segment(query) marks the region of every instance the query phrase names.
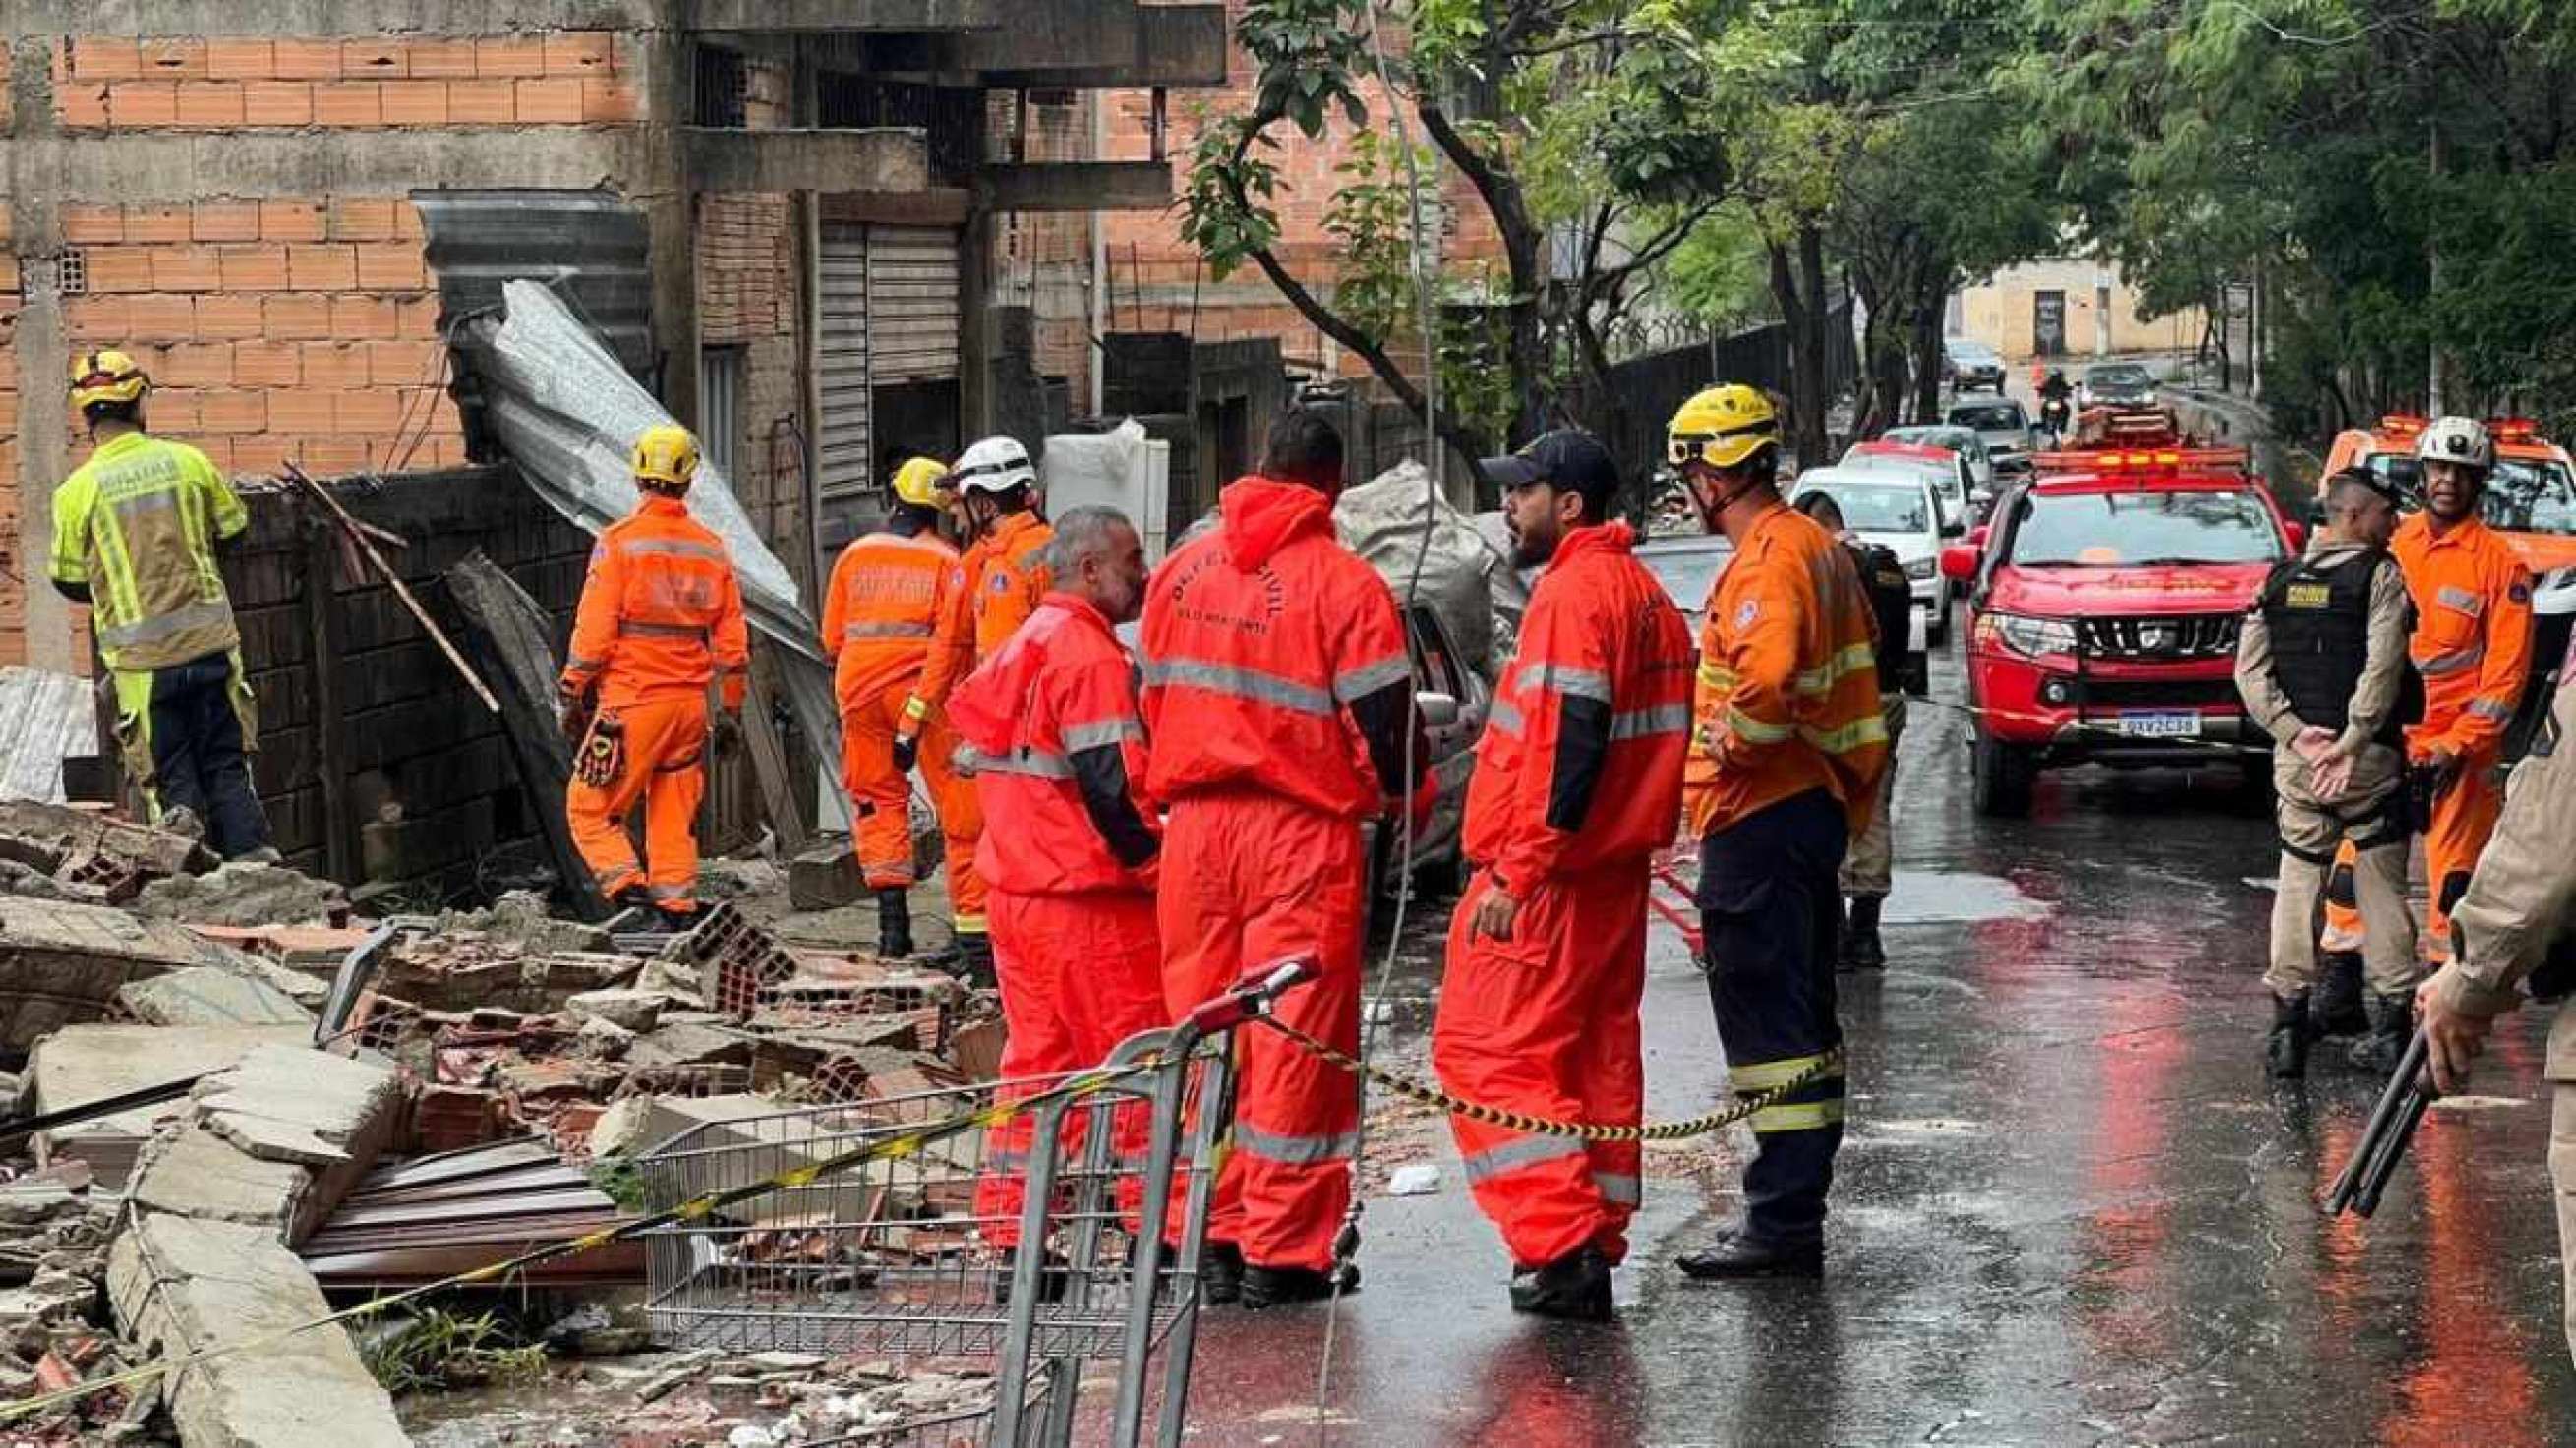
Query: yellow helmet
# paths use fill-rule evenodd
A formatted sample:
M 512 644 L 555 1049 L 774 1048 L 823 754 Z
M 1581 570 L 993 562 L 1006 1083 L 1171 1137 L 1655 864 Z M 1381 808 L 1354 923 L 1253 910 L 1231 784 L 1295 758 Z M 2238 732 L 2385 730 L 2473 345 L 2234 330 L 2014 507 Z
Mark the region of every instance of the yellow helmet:
M 1757 388 L 1738 383 L 1704 389 L 1687 400 L 1675 414 L 1668 430 L 1668 461 L 1677 468 L 1695 461 L 1719 468 L 1733 468 L 1767 448 L 1777 449 L 1779 440 L 1778 416 L 1769 399 Z
M 117 350 L 104 350 L 77 355 L 73 361 L 71 377 L 71 401 L 77 411 L 101 403 L 129 403 L 141 399 L 150 389 L 149 379 L 128 354 Z
M 946 465 L 928 457 L 914 457 L 904 462 L 897 470 L 892 481 L 892 491 L 898 502 L 925 508 L 944 508 L 954 495 L 949 483 L 949 470 Z
M 656 482 L 684 490 L 692 480 L 700 462 L 698 445 L 688 430 L 674 424 L 658 424 L 647 429 L 635 443 L 631 458 L 632 474 L 639 483 Z

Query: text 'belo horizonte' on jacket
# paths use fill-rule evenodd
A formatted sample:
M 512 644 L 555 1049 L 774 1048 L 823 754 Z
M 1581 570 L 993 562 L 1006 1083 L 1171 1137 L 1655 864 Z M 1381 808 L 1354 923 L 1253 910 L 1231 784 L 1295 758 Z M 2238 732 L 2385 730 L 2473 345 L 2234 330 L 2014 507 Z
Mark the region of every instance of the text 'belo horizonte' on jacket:
M 1405 636 L 1392 591 L 1371 567 L 1337 541 L 1328 497 L 1310 487 L 1255 476 L 1231 484 L 1220 497 L 1220 528 L 1175 550 L 1149 580 L 1142 627 L 1143 711 L 1152 742 L 1148 794 L 1164 804 L 1201 792 L 1252 790 L 1286 798 L 1327 814 L 1355 818 L 1372 814 L 1403 779 L 1413 686 Z M 1411 749 L 1417 783 L 1429 773 L 1428 751 L 1416 737 Z
M 1547 878 L 1641 858 L 1671 843 L 1679 810 L 1683 762 L 1691 726 L 1694 652 L 1686 623 L 1656 578 L 1633 557 L 1634 532 L 1615 522 L 1572 530 L 1565 536 L 1532 595 L 1513 659 L 1502 680 L 1468 786 L 1464 843 L 1469 859 L 1491 870 L 1508 892 L 1524 893 Z
M 131 432 L 104 443 L 54 492 L 51 578 L 90 587 L 95 637 L 107 667 L 118 672 L 145 673 L 231 650 L 239 644 L 238 630 L 213 550 L 215 540 L 236 537 L 248 527 L 248 512 L 204 454 L 186 445 Z
M 1770 805 L 1814 789 L 1826 789 L 1841 803 L 1854 833 L 1865 826 L 1875 803 L 1875 785 L 1889 750 L 1875 667 L 1875 634 L 1870 604 L 1847 550 L 1823 527 L 1783 505 L 1775 505 L 1756 518 L 1720 577 L 1706 615 L 1696 687 L 1695 723 L 1686 766 L 1684 806 L 1695 836 L 1723 829 Z

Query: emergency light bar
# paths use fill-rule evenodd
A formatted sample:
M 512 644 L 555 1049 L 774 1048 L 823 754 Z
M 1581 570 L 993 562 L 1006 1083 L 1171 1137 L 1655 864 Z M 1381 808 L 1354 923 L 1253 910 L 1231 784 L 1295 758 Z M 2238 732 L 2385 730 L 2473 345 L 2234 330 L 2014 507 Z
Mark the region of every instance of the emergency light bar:
M 2193 471 L 2246 470 L 2250 461 L 2247 450 L 2236 448 L 2213 448 L 2130 450 L 2106 448 L 2097 450 L 2042 452 L 2034 456 L 2034 465 L 2039 471 L 2082 472 L 2177 473 L 2187 470 Z
M 2519 417 L 2505 417 L 2489 420 L 2487 427 L 2494 440 L 2501 442 L 2523 443 L 2537 440 L 2540 430 L 2538 422 L 2534 419 Z

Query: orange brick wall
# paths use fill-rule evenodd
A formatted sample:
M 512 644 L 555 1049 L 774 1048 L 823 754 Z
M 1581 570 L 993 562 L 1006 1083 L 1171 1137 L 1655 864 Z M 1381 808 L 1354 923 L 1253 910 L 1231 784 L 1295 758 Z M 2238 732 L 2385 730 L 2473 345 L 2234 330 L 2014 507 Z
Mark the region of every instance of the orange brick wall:
M 465 460 L 454 403 L 446 397 L 436 295 L 423 260 L 420 216 L 406 197 L 339 196 L 250 200 L 213 198 L 188 206 L 71 204 L 62 211 L 66 241 L 79 251 L 87 271 L 87 294 L 64 297 L 65 331 L 74 350 L 118 345 L 132 352 L 156 383 L 148 412 L 153 430 L 192 442 L 229 473 L 266 474 L 288 459 L 317 474 L 452 466 Z
M 630 123 L 641 119 L 643 107 L 632 37 L 593 31 L 517 35 L 334 39 L 69 37 L 55 43 L 53 62 L 56 119 L 72 130 L 225 129 L 292 127 L 503 126 Z
M 1203 341 L 1276 335 L 1291 363 L 1321 361 L 1337 352 L 1250 267 L 1219 286 L 1200 277 L 1196 250 L 1180 238 L 1181 211 L 1107 216 L 1112 315 L 1119 329 L 1133 329 L 1142 291 L 1143 330 L 1194 331 Z M 1279 254 L 1292 274 L 1327 298 L 1340 246 L 1323 228 L 1352 130 L 1336 113 L 1324 137 L 1310 143 L 1287 125 L 1273 128 L 1281 146 L 1264 154 L 1278 171 L 1279 193 L 1270 200 L 1282 226 Z M 1448 228 L 1440 252 L 1449 275 L 1462 279 L 1502 276 L 1501 247 L 1490 216 L 1463 177 L 1443 166 L 1440 182 Z M 1176 192 L 1186 185 L 1186 165 L 1199 133 L 1192 114 L 1203 107 L 1213 115 L 1238 114 L 1251 106 L 1252 62 L 1238 51 L 1231 59 L 1232 87 L 1175 94 L 1168 105 L 1166 151 L 1173 160 Z M 1142 91 L 1102 92 L 1102 103 L 1108 105 L 1109 160 L 1140 160 L 1151 156 L 1150 95 Z M 1387 135 L 1383 98 L 1373 85 L 1365 89 L 1374 124 Z M 1341 370 L 1354 376 L 1365 369 L 1343 356 Z M 1227 0 L 1230 16 L 1239 18 L 1246 0 Z M 1410 127 L 1416 143 L 1423 144 L 1418 123 Z M 1198 294 L 1194 321 L 1191 294 L 1195 281 Z

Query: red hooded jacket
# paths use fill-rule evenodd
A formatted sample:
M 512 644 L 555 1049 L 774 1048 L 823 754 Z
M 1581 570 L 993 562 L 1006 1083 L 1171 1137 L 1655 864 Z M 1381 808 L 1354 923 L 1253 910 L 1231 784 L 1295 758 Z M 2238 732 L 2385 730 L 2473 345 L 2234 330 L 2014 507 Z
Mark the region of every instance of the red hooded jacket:
M 1229 486 L 1220 497 L 1221 527 L 1173 552 L 1149 580 L 1142 624 L 1144 721 L 1153 740 L 1147 793 L 1166 804 L 1203 792 L 1257 789 L 1329 814 L 1359 819 L 1380 809 L 1383 785 L 1401 778 L 1413 685 L 1406 640 L 1391 590 L 1373 569 L 1339 543 L 1333 529 L 1331 498 L 1312 487 L 1252 475 Z M 1417 777 L 1429 770 L 1428 750 L 1415 748 Z

